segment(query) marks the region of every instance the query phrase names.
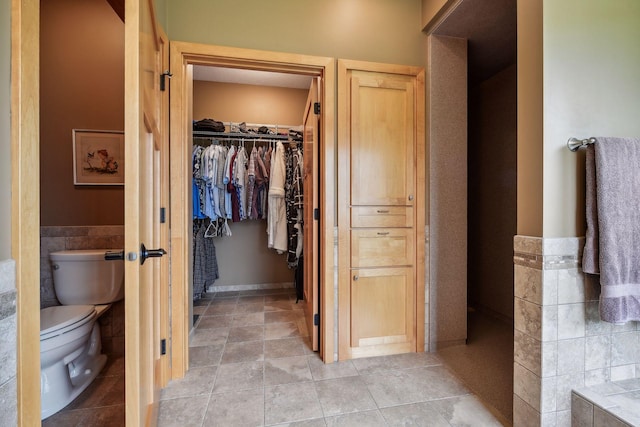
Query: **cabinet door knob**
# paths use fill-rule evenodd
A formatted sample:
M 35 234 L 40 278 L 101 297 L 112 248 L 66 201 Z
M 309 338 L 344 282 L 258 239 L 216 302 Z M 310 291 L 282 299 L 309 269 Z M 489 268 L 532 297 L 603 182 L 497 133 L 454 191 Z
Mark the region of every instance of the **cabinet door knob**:
M 408 198 L 409 201 L 412 201 L 414 197 L 413 195 L 409 195 Z
M 354 275 L 353 278 L 354 281 L 358 281 L 359 280 L 359 276 L 358 275 Z

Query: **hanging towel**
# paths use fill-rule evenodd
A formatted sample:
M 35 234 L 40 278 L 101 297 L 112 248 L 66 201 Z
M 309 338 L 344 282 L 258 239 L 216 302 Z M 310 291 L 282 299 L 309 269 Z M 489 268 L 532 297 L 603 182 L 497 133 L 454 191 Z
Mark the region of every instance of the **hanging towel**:
M 586 189 L 586 214 L 587 228 L 585 247 L 583 255 L 583 269 L 585 273 L 600 274 L 601 293 L 600 298 L 600 316 L 602 320 L 613 323 L 621 323 L 640 320 L 640 168 L 640 138 L 612 138 L 598 137 L 596 143 L 588 147 L 586 169 L 587 184 Z

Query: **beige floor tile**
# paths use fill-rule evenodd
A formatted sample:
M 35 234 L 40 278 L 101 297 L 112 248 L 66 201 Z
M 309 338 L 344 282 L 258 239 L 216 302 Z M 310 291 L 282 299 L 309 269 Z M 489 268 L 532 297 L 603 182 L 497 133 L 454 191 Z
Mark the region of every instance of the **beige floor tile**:
M 376 404 L 363 380 L 359 376 L 317 381 L 315 383 L 317 392 L 325 417 L 348 413 L 377 409 Z
M 264 311 L 264 303 L 249 303 L 245 304 L 238 304 L 235 308 L 233 312 L 234 315 L 241 314 L 246 314 L 262 312 Z
M 262 341 L 264 338 L 264 327 L 261 325 L 253 325 L 247 326 L 233 327 L 230 329 L 227 342 L 229 343 L 234 342 L 239 342 L 254 341 L 258 340 Z
M 213 366 L 207 366 L 209 367 L 192 368 L 186 373 L 185 377 L 179 380 L 170 381 L 168 385 L 161 392 L 161 400 L 173 399 L 181 397 L 187 397 L 203 395 L 211 393 L 216 375 L 217 371 L 217 367 Z
M 488 427 L 500 427 L 502 425 L 494 416 L 479 400 L 476 396 L 470 395 L 465 396 L 438 400 L 433 403 L 434 407 L 438 408 L 439 412 L 448 422 L 452 426 L 469 426 L 480 425 Z
M 312 378 L 307 361 L 306 356 L 298 356 L 294 357 L 290 357 L 266 360 L 263 366 L 265 366 L 264 375 L 265 386 L 310 381 Z
M 190 338 L 190 347 L 213 345 L 226 343 L 230 327 L 221 327 L 223 328 L 201 329 L 199 328 L 193 331 Z
M 217 328 L 228 327 L 232 326 L 233 316 L 231 315 L 220 315 L 208 316 L 206 315 L 201 317 L 196 325 L 197 329 L 208 329 Z
M 379 409 L 389 426 L 398 427 L 410 426 L 421 427 L 450 427 L 450 425 L 434 406 L 433 402 L 421 402 L 419 403 L 396 406 Z
M 216 344 L 216 345 L 192 347 L 189 350 L 189 364 L 190 368 L 193 368 L 207 366 L 216 366 L 220 364 L 220 362 L 224 348 L 224 344 Z
M 237 314 L 233 315 L 233 318 L 231 326 L 236 327 L 241 326 L 260 325 L 264 324 L 264 312 L 256 312 L 258 313 L 241 314 Z
M 265 360 L 284 357 L 299 356 L 306 354 L 305 349 L 306 345 L 302 338 L 287 338 L 289 339 L 269 340 L 265 341 L 264 350 L 264 354 Z
M 120 405 L 124 404 L 125 379 L 124 376 L 107 376 L 105 377 L 97 377 L 87 388 L 87 389 L 65 408 L 69 410 L 78 409 L 94 408 L 99 407 Z
M 124 404 L 119 405 L 94 408 L 70 410 L 64 410 L 53 415 L 42 422 L 42 427 L 84 426 L 101 427 L 120 426 L 124 426 L 125 420 L 125 411 Z
M 172 399 L 161 401 L 159 406 L 158 425 L 164 427 L 200 427 L 202 424 L 209 399 L 209 395 L 202 395 L 193 397 Z
M 264 425 L 264 391 L 262 387 L 254 389 L 222 393 L 215 393 L 211 395 L 204 421 L 203 426 L 260 426 Z
M 265 421 L 266 425 L 281 423 L 314 419 L 323 416 L 322 410 L 314 386 L 313 382 L 286 384 L 265 388 Z
M 308 355 L 308 360 L 312 375 L 314 380 L 318 381 L 319 380 L 331 379 L 358 375 L 358 371 L 356 370 L 352 361 L 351 360 L 335 362 L 330 364 L 326 364 L 319 358 L 317 354 Z
M 297 337 L 301 336 L 296 323 L 292 322 L 287 322 L 285 323 L 273 323 L 265 324 L 265 340 L 280 339 Z
M 275 323 L 292 322 L 296 322 L 298 319 L 303 318 L 304 314 L 302 310 L 287 310 L 285 311 L 277 311 L 265 312 L 265 323 Z
M 387 425 L 379 410 L 374 411 L 359 412 L 355 413 L 342 415 L 326 418 L 326 425 L 329 427 L 382 427 Z
M 251 362 L 247 363 L 241 363 L 222 365 L 219 367 L 213 390 L 214 393 L 219 393 L 233 391 L 252 389 L 264 386 L 264 366 L 263 362 Z
M 221 364 L 262 361 L 264 358 L 264 345 L 263 341 L 248 341 L 249 342 L 226 343 L 222 357 Z

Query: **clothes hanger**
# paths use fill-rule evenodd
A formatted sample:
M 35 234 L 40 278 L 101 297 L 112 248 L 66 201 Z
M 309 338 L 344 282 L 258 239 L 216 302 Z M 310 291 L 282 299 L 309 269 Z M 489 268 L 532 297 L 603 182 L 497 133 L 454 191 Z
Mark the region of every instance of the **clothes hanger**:
M 209 224 L 206 230 L 205 229 L 204 237 L 210 238 L 211 237 L 217 237 L 218 235 L 218 226 L 217 221 L 209 220 Z M 210 234 L 210 231 L 212 231 L 212 234 Z

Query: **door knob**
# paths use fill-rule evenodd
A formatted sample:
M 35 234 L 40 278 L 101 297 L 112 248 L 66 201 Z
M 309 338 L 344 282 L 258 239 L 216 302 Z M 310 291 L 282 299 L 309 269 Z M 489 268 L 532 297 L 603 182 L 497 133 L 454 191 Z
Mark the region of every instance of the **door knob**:
M 105 252 L 104 259 L 108 261 L 115 260 L 124 260 L 125 256 L 124 254 L 124 250 L 120 251 L 109 251 Z
M 142 242 L 140 249 L 140 265 L 144 264 L 144 263 L 147 258 L 156 257 L 161 257 L 168 252 L 161 248 L 157 249 L 147 249 L 143 243 Z

